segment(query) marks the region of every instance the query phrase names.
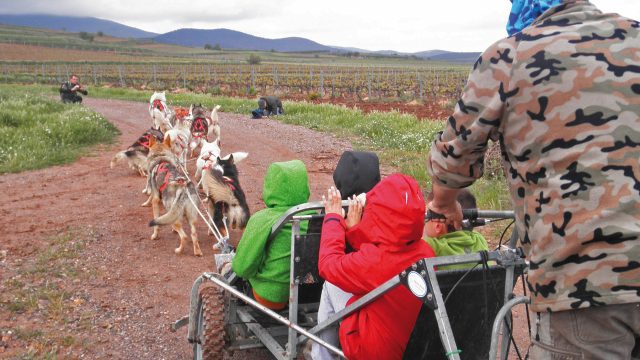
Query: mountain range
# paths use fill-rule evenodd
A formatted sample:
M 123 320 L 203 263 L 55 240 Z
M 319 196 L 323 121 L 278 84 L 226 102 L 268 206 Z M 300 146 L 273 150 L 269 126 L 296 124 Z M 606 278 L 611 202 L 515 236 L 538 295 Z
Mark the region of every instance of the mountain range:
M 45 15 L 39 14 L 13 15 L 0 14 L 0 24 L 23 26 L 72 32 L 102 33 L 111 36 L 124 38 L 151 39 L 156 42 L 192 47 L 202 47 L 207 44 L 213 46 L 218 45 L 223 49 L 289 52 L 328 52 L 343 53 L 348 52 L 366 54 L 384 55 L 413 56 L 425 59 L 444 61 L 474 62 L 480 54 L 476 52 L 453 52 L 442 50 L 431 50 L 413 53 L 404 53 L 391 50 L 373 51 L 349 47 L 341 47 L 324 45 L 302 37 L 291 37 L 276 39 L 268 39 L 229 29 L 194 29 L 184 28 L 161 34 L 149 32 L 112 21 L 91 17 L 80 17 Z
M 129 38 L 155 38 L 158 34 L 141 30 L 112 21 L 91 17 L 82 17 L 60 16 L 34 14 L 20 15 L 10 15 L 0 14 L 0 24 L 23 26 L 54 30 L 60 30 L 70 32 L 89 32 L 94 33 L 101 31 L 106 34 L 116 37 Z

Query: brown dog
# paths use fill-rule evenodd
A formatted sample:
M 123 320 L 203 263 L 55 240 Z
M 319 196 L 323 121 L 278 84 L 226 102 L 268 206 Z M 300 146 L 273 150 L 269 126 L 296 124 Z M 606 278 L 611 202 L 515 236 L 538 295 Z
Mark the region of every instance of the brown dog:
M 202 256 L 197 234 L 196 225 L 198 215 L 196 206 L 199 200 L 196 188 L 179 169 L 178 161 L 172 150 L 171 138 L 166 136 L 163 142 L 158 142 L 152 139 L 150 144 L 148 184 L 150 191 L 150 197 L 154 219 L 148 224 L 154 228 L 151 238 L 155 240 L 158 236 L 158 226 L 172 224 L 175 231 L 180 235 L 180 246 L 174 250 L 176 254 L 182 254 L 187 243 L 187 236 L 181 223 L 184 217 L 189 223 L 191 230 L 191 238 L 193 246 L 194 255 Z M 160 217 L 160 202 L 168 212 Z

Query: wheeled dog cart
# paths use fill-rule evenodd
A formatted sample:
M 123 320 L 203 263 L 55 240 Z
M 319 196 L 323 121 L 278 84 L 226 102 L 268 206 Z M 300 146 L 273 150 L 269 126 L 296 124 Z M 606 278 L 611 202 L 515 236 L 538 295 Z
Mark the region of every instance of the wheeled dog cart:
M 422 301 L 423 305 L 405 352 L 404 359 L 496 359 L 499 353 L 501 359 L 507 359 L 511 337 L 511 310 L 513 306 L 528 302 L 528 297 L 514 297 L 513 290 L 516 279 L 527 268 L 522 253 L 516 247 L 518 236 L 515 228 L 507 245 L 495 251 L 422 259 L 320 324 L 316 322 L 322 280 L 318 274 L 318 253 L 320 245 L 320 233 L 301 234 L 300 222 L 323 218 L 322 215 L 299 215 L 324 208 L 321 203 L 315 202 L 292 207 L 272 228 L 270 240 L 285 226 L 292 226 L 290 280 L 290 293 L 288 310 L 277 312 L 266 308 L 246 294 L 244 281 L 231 273 L 224 277 L 216 273 L 204 273 L 194 281 L 191 292 L 189 314 L 173 324 L 172 329 L 188 326 L 188 341 L 194 345 L 194 359 L 222 359 L 227 353 L 264 346 L 277 359 L 295 359 L 301 344 L 307 339 L 317 342 L 339 356 L 345 357 L 341 350 L 324 342 L 316 336 L 322 329 L 338 325 L 341 320 L 397 286 L 406 286 Z M 492 211 L 464 210 L 465 221 L 476 227 L 499 219 L 513 219 L 513 211 Z M 438 265 L 467 264 L 478 264 L 473 268 L 461 270 L 434 270 Z

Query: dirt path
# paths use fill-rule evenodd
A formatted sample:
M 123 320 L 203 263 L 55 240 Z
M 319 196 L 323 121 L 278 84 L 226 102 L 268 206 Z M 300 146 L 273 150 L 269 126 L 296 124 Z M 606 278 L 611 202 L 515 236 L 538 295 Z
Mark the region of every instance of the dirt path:
M 191 256 L 191 248 L 183 256 L 176 256 L 173 251 L 179 240 L 167 227 L 161 229 L 159 241 L 150 240 L 151 229 L 146 225 L 152 217 L 150 208 L 139 207 L 145 198 L 140 192 L 144 185 L 144 179 L 135 175 L 125 164 L 109 170 L 109 162 L 114 153 L 129 145 L 149 126 L 147 106 L 141 103 L 88 99 L 85 104 L 101 113 L 123 131 L 116 146 L 99 148 L 90 156 L 84 157 L 73 164 L 0 177 L 0 188 L 5 189 L 4 198 L 0 203 L 0 216 L 11 221 L 0 222 L 0 233 L 3 239 L 0 249 L 8 251 L 0 270 L 8 277 L 14 275 L 22 263 L 37 258 L 51 237 L 69 228 L 91 231 L 91 239 L 79 260 L 84 268 L 94 269 L 95 275 L 82 280 L 86 303 L 82 307 L 93 314 L 84 345 L 75 350 L 72 354 L 89 358 L 150 359 L 184 359 L 192 356 L 184 328 L 177 333 L 169 333 L 167 324 L 187 313 L 189 289 L 194 279 L 202 272 L 212 270 L 212 237 L 206 235 L 205 225 L 200 222 L 199 231 L 204 258 Z M 321 191 L 332 183 L 331 174 L 340 153 L 351 145 L 324 134 L 320 134 L 301 127 L 284 125 L 270 120 L 253 121 L 244 116 L 221 113 L 222 152 L 246 151 L 250 156 L 238 165 L 241 183 L 246 193 L 252 213 L 263 207 L 260 199 L 263 177 L 269 163 L 294 159 L 302 159 L 308 167 L 313 200 L 319 199 Z M 25 326 L 38 316 L 19 316 L 1 312 L 0 329 L 12 328 L 16 322 Z M 9 346 L 6 350 L 11 350 L 12 337 L 5 336 Z M 234 233 L 231 240 L 237 239 L 238 234 Z M 24 345 L 16 340 L 13 344 Z

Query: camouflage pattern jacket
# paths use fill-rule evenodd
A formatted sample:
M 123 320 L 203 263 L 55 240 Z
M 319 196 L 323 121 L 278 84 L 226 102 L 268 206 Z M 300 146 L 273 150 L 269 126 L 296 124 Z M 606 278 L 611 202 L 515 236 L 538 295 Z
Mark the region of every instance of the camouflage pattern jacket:
M 549 10 L 523 31 L 496 43 L 483 53 L 476 63 L 460 100 L 444 131 L 434 142 L 427 165 L 434 180 L 451 188 L 466 187 L 483 175 L 483 159 L 489 140 L 500 141 L 504 167 L 523 245 L 530 261 L 528 281 L 534 311 L 558 311 L 602 305 L 640 302 L 640 85 L 640 23 L 614 14 L 603 14 L 586 0 L 574 0 Z

